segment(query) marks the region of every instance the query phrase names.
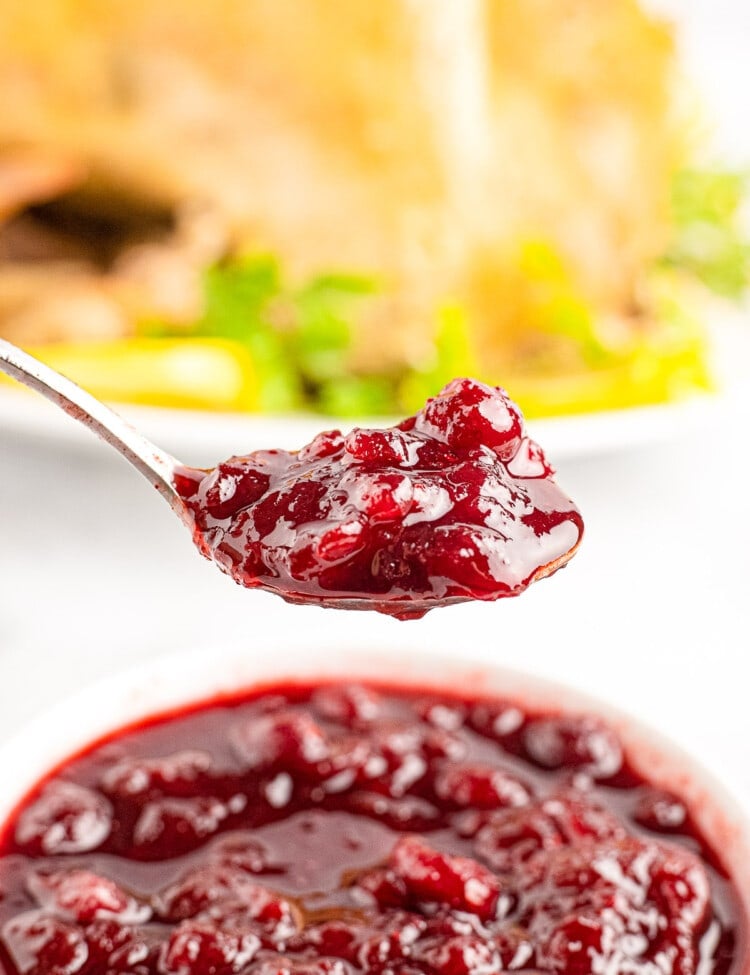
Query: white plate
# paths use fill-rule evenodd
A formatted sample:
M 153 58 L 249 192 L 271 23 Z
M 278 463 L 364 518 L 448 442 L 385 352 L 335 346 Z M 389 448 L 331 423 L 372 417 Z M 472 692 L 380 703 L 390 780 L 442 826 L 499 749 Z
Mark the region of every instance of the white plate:
M 552 461 L 618 451 L 691 434 L 720 422 L 724 410 L 750 409 L 750 315 L 740 314 L 724 319 L 712 329 L 714 369 L 721 392 L 714 395 L 699 395 L 687 400 L 653 406 L 599 412 L 533 421 L 528 427 Z M 206 468 L 231 455 L 245 453 L 255 449 L 277 447 L 296 450 L 322 429 L 351 428 L 356 422 L 317 415 L 276 416 L 209 412 L 121 405 L 116 409 L 145 435 L 186 463 Z M 2 433 L 56 441 L 63 445 L 97 446 L 93 437 L 40 397 L 5 386 L 0 391 L 0 429 Z M 362 426 L 369 422 L 365 417 L 357 422 Z M 387 425 L 381 417 L 374 425 Z

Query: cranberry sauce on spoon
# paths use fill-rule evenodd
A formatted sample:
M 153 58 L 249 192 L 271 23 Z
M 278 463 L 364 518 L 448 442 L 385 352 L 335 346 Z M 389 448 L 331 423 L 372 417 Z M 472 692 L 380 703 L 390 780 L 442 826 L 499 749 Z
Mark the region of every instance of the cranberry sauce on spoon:
M 666 793 L 634 772 L 615 732 L 597 717 L 526 712 L 517 702 L 463 698 L 429 690 L 321 684 L 272 686 L 232 700 L 215 701 L 117 734 L 66 763 L 28 795 L 0 836 L 0 971 L 5 975 L 475 975 L 552 972 L 567 975 L 737 975 L 746 972 L 744 917 L 737 894 L 679 796 Z
M 580 543 L 583 527 L 578 509 L 557 485 L 541 448 L 525 435 L 521 413 L 502 390 L 466 378 L 451 383 L 414 416 L 389 429 L 355 429 L 346 436 L 336 431 L 321 434 L 297 452 L 268 450 L 230 459 L 209 472 L 189 471 L 177 478 L 177 487 L 194 517 L 194 537 L 201 551 L 243 586 L 270 589 L 290 601 L 378 611 L 402 618 L 418 618 L 433 607 L 469 599 L 492 600 L 521 593 L 529 584 L 566 564 Z

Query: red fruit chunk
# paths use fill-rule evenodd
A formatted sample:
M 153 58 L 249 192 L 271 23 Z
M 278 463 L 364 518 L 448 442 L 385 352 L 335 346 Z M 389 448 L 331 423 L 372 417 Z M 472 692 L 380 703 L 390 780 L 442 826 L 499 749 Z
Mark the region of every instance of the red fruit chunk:
M 259 889 L 256 883 L 242 871 L 218 864 L 210 864 L 201 866 L 189 871 L 155 898 L 155 906 L 159 915 L 166 920 L 177 921 L 193 917 L 212 906 L 230 900 L 245 900 L 249 903 L 255 898 Z
M 209 911 L 215 919 L 222 921 L 239 914 L 259 923 L 267 933 L 279 941 L 288 938 L 298 929 L 298 913 L 289 900 L 258 884 L 239 868 L 217 863 L 198 866 L 190 871 L 160 894 L 155 900 L 155 907 L 161 917 L 172 922 L 192 918 Z
M 526 725 L 523 735 L 524 744 L 529 758 L 542 767 L 552 769 L 564 768 L 584 770 L 596 779 L 608 778 L 616 774 L 622 766 L 622 750 L 616 734 L 602 722 L 593 717 L 561 716 L 534 719 Z
M 145 853 L 152 851 L 156 854 L 168 848 L 173 855 L 193 848 L 207 837 L 215 833 L 232 812 L 230 806 L 217 799 L 205 796 L 186 798 L 163 798 L 146 803 L 133 829 L 133 842 Z M 244 805 L 244 799 L 240 796 L 237 811 Z
M 494 915 L 500 892 L 500 884 L 498 878 L 475 860 L 438 852 L 417 836 L 408 836 L 398 841 L 390 857 L 390 865 L 396 874 L 402 878 L 410 895 L 419 901 L 435 902 L 472 913 L 484 919 L 489 919 Z
M 312 695 L 312 703 L 323 718 L 336 722 L 347 727 L 368 725 L 380 716 L 382 701 L 377 692 L 360 685 L 336 685 L 322 686 Z
M 522 727 L 526 719 L 525 713 L 515 704 L 499 702 L 483 702 L 472 708 L 469 714 L 469 722 L 472 728 L 478 732 L 500 742 L 517 733 Z
M 245 969 L 260 947 L 260 940 L 252 933 L 218 927 L 212 923 L 189 920 L 178 925 L 171 934 L 160 961 L 160 970 L 166 975 L 235 975 Z
M 555 472 L 548 462 L 540 446 L 532 440 L 524 438 L 508 464 L 508 470 L 514 477 L 523 478 L 541 478 L 550 476 Z
M 404 878 L 392 869 L 386 868 L 378 868 L 360 875 L 357 880 L 358 887 L 371 896 L 380 907 L 404 907 L 408 898 L 408 890 Z
M 507 771 L 492 766 L 447 764 L 438 769 L 434 782 L 435 792 L 440 799 L 460 807 L 473 807 L 481 809 L 491 809 L 522 806 L 529 802 L 529 791 L 519 779 Z
M 17 843 L 28 852 L 49 854 L 82 853 L 99 847 L 109 836 L 112 823 L 112 808 L 103 796 L 74 783 L 57 779 L 46 785 L 37 800 L 22 812 L 17 823 L 15 835 Z
M 603 957 L 603 943 L 606 938 L 607 927 L 600 918 L 582 914 L 571 916 L 555 927 L 544 949 L 546 960 L 552 970 L 571 975 L 589 975 L 596 970 L 597 965 Z
M 625 835 L 625 828 L 612 813 L 585 797 L 572 793 L 562 794 L 532 803 L 525 807 L 495 812 L 476 834 L 475 849 L 479 856 L 495 870 L 506 871 L 517 866 L 538 850 L 551 850 L 563 845 L 575 845 L 586 841 L 620 838 Z
M 584 793 L 572 790 L 551 796 L 543 802 L 541 807 L 545 814 L 550 817 L 566 843 L 574 845 L 583 841 L 592 840 L 619 839 L 627 835 L 624 826 L 615 815 Z
M 418 918 L 414 919 L 405 913 L 398 913 L 387 918 L 381 929 L 359 943 L 356 958 L 359 967 L 368 972 L 379 972 L 389 968 L 395 963 L 405 960 L 410 956 L 412 948 L 424 927 L 424 923 Z
M 124 759 L 108 769 L 102 778 L 102 788 L 111 795 L 123 797 L 141 795 L 155 789 L 176 796 L 189 794 L 194 791 L 197 780 L 211 767 L 211 756 L 205 752 L 192 749 L 181 751 L 158 759 Z
M 230 460 L 212 472 L 205 484 L 205 501 L 207 509 L 214 518 L 225 518 L 260 499 L 268 489 L 270 481 L 269 475 L 261 469 L 250 467 L 245 463 L 243 458 L 238 458 L 236 463 Z
M 281 955 L 273 954 L 258 960 L 248 968 L 247 975 L 352 975 L 354 969 L 344 960 L 337 958 L 317 958 L 313 960 L 292 958 Z
M 161 936 L 157 929 L 148 926 L 140 928 L 123 925 L 111 920 L 99 920 L 87 925 L 85 933 L 89 956 L 86 972 L 97 973 L 103 972 L 124 975 L 149 975 L 156 970 L 157 960 L 162 944 Z
M 122 923 L 136 923 L 148 920 L 151 912 L 147 906 L 139 904 L 112 881 L 86 869 L 60 870 L 50 874 L 31 874 L 28 881 L 28 888 L 41 907 L 54 912 L 57 916 L 82 923 L 87 923 L 99 918 L 116 918 Z
M 18 971 L 26 975 L 73 975 L 83 969 L 88 959 L 88 949 L 86 941 L 80 928 L 35 910 L 15 917 L 5 925 L 2 931 L 2 942 Z
M 344 447 L 347 454 L 354 460 L 361 462 L 380 466 L 397 467 L 409 464 L 411 460 L 410 451 L 413 441 L 397 429 L 367 430 L 357 428 L 347 435 L 344 441 Z
M 239 756 L 253 769 L 274 767 L 302 774 L 315 775 L 319 764 L 330 758 L 330 748 L 323 730 L 309 714 L 288 710 L 254 718 L 236 725 L 232 732 L 232 741 Z
M 532 937 L 541 943 L 538 960 L 558 971 L 578 973 L 615 970 L 649 972 L 648 962 L 662 952 L 674 962 L 673 971 L 682 971 L 685 958 L 693 960 L 698 938 L 703 928 L 708 899 L 708 881 L 701 862 L 688 851 L 631 839 L 559 849 L 549 854 L 539 854 L 527 863 L 523 908 Z
M 356 791 L 351 798 L 351 805 L 356 811 L 381 821 L 394 829 L 411 831 L 430 828 L 441 818 L 438 809 L 428 801 L 416 796 L 408 796 L 396 798 L 379 793 L 363 791 Z
M 686 850 L 664 844 L 659 846 L 660 856 L 652 872 L 652 880 L 650 894 L 662 908 L 666 916 L 671 918 L 674 925 L 683 927 L 688 930 L 700 928 L 709 904 L 710 889 L 705 869 L 698 858 Z
M 474 447 L 484 443 L 506 459 L 510 459 L 517 451 L 523 434 L 522 418 L 518 408 L 502 389 L 490 387 L 471 379 L 457 379 L 450 383 L 417 414 L 414 429 L 447 443 L 452 447 Z
M 633 813 L 634 819 L 643 826 L 658 832 L 669 832 L 678 831 L 685 826 L 687 819 L 687 811 L 683 802 L 676 796 L 664 790 L 649 789 L 645 794 L 640 797 Z
M 429 970 L 438 975 L 491 975 L 504 970 L 500 956 L 491 942 L 473 935 L 465 935 L 439 941 L 422 948 L 418 954 L 419 960 L 427 965 Z
M 492 600 L 521 593 L 530 583 L 564 565 L 579 545 L 583 524 L 575 506 L 556 486 L 541 449 L 524 436 L 521 415 L 502 390 L 471 380 L 456 380 L 413 417 L 390 429 L 355 429 L 344 437 L 336 431 L 320 435 L 297 453 L 276 450 L 235 457 L 200 479 L 180 479 L 185 501 L 194 518 L 194 536 L 200 550 L 243 586 L 268 588 L 291 601 L 376 610 L 404 618 L 417 618 L 433 607 L 467 599 Z
M 477 833 L 474 844 L 475 851 L 479 857 L 497 871 L 503 872 L 508 871 L 540 849 L 551 849 L 563 844 L 563 838 L 554 820 L 537 804 L 521 809 L 512 809 L 494 814 L 486 824 Z
M 347 920 L 333 920 L 324 923 L 309 925 L 297 936 L 288 943 L 287 949 L 296 953 L 307 952 L 319 956 L 332 956 L 355 962 L 361 937 L 361 931 L 359 926 Z

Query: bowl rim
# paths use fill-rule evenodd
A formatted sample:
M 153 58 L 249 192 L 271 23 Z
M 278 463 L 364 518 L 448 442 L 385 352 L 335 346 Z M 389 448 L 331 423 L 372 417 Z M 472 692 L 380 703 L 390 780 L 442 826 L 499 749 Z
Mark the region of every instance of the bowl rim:
M 742 975 L 750 975 L 750 816 L 725 785 L 669 737 L 607 702 L 557 681 L 480 660 L 465 652 L 384 648 L 357 638 L 355 650 L 345 646 L 300 645 L 299 634 L 293 639 L 264 639 L 262 656 L 249 646 L 205 647 L 163 654 L 91 682 L 30 720 L 0 746 L 0 832 L 34 786 L 68 760 L 106 737 L 144 721 L 276 683 L 352 680 L 377 682 L 517 702 L 534 711 L 594 714 L 604 718 L 619 734 L 630 764 L 653 784 L 675 791 L 687 801 L 699 829 L 705 835 L 737 891 L 746 920 L 738 948 L 748 956 L 741 969 Z

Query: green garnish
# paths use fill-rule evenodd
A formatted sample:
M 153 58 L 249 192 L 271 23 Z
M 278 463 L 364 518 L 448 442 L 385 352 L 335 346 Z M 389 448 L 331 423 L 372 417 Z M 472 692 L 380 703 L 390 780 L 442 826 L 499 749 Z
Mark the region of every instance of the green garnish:
M 277 259 L 269 255 L 256 255 L 236 259 L 210 268 L 205 275 L 205 310 L 193 334 L 230 338 L 246 346 L 253 356 L 260 384 L 260 400 L 263 410 L 281 412 L 313 404 L 324 406 L 330 402 L 334 408 L 350 402 L 348 412 L 360 412 L 363 396 L 353 396 L 353 388 L 334 391 L 335 383 L 346 381 L 352 387 L 347 361 L 352 339 L 350 323 L 356 311 L 355 304 L 376 291 L 373 282 L 361 276 L 345 274 L 320 275 L 298 288 L 292 288 L 284 281 Z M 368 391 L 363 400 L 379 407 L 382 398 Z
M 673 237 L 662 260 L 662 265 L 689 273 L 718 295 L 732 299 L 739 299 L 750 284 L 750 244 L 742 225 L 742 206 L 746 199 L 749 179 L 748 174 L 721 169 L 686 168 L 677 173 L 673 181 L 671 205 L 673 220 Z

